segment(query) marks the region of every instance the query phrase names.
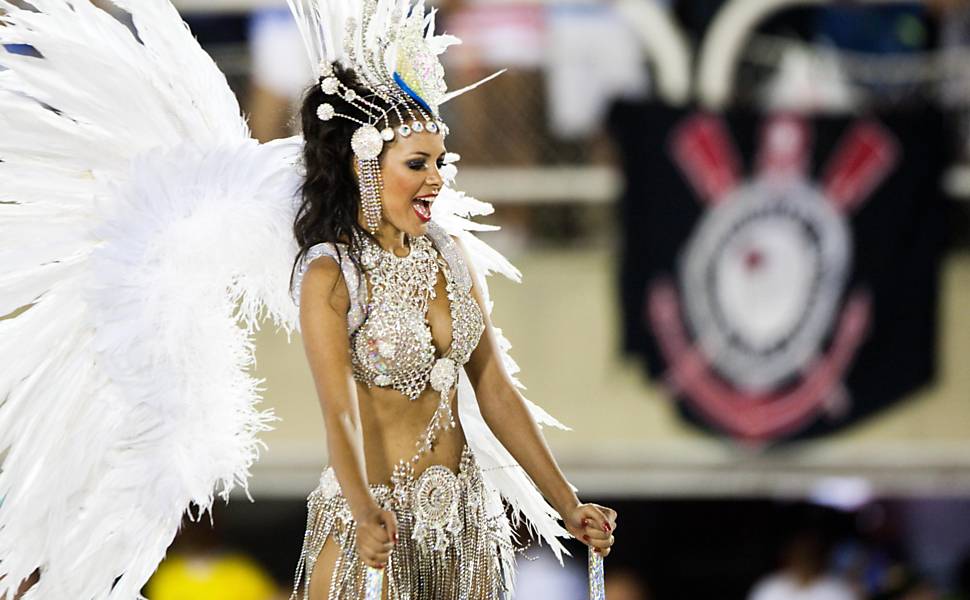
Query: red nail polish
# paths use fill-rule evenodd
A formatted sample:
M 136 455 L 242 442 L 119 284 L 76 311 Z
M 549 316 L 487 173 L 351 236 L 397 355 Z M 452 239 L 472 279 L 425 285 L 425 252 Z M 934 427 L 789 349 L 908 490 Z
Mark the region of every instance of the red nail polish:
M 608 533 L 611 531 L 608 523 L 604 523 L 603 526 L 604 531 Z
M 582 524 L 585 527 L 587 527 L 589 522 L 589 519 L 583 519 Z
M 588 542 L 590 539 L 588 535 L 583 535 L 583 539 Z

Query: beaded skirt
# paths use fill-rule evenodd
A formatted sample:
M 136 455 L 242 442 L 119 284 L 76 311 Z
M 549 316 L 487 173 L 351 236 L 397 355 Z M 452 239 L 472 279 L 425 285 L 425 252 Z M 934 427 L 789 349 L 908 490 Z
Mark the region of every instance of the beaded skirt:
M 432 466 L 416 477 L 394 486 L 373 484 L 370 490 L 382 508 L 396 512 L 400 540 L 391 553 L 386 566 L 384 584 L 389 600 L 466 600 L 501 600 L 509 590 L 513 576 L 514 550 L 509 522 L 496 492 L 485 485 L 481 470 L 468 446 L 463 449 L 458 475 L 443 466 Z M 309 583 L 317 558 L 328 539 L 332 537 L 341 548 L 333 572 L 328 600 L 357 600 L 364 597 L 366 567 L 356 553 L 356 526 L 332 469 L 323 472 L 319 486 L 308 497 L 307 527 L 291 600 L 300 599 L 300 588 L 303 581 L 302 600 L 309 598 Z

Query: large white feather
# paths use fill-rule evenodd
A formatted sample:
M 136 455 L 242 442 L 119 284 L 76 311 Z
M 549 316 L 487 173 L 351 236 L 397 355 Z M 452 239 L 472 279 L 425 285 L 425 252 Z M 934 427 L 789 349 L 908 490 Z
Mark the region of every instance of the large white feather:
M 39 568 L 42 576 L 28 599 L 135 599 L 165 553 L 187 508 L 208 509 L 215 493 L 226 495 L 235 485 L 243 485 L 260 446 L 255 433 L 267 428 L 271 415 L 258 409 L 259 383 L 246 374 L 253 359 L 251 333 L 264 311 L 278 324 L 290 329 L 297 315 L 287 293 L 290 262 L 297 251 L 291 231 L 298 175 L 294 165 L 302 144 L 298 138 L 261 146 L 251 139 L 234 96 L 211 59 L 202 51 L 167 0 L 115 1 L 131 13 L 139 35 L 85 0 L 31 0 L 35 10 L 24 10 L 0 0 L 6 26 L 0 26 L 0 44 L 23 43 L 38 49 L 43 59 L 0 52 L 0 171 L 0 317 L 0 407 L 0 454 L 5 453 L 0 480 L 0 597 L 12 597 L 20 581 Z

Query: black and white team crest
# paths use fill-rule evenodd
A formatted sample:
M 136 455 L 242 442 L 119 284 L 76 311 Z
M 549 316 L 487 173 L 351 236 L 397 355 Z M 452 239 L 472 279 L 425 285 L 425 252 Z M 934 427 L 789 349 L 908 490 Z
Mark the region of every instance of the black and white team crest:
M 706 208 L 680 252 L 676 272 L 654 279 L 647 289 L 647 314 L 667 366 L 667 381 L 712 424 L 746 440 L 773 438 L 795 431 L 822 414 L 844 411 L 850 399 L 841 382 L 865 336 L 870 321 L 871 299 L 864 287 L 849 288 L 853 246 L 849 218 L 896 163 L 898 148 L 892 136 L 875 122 L 862 122 L 848 132 L 818 182 L 808 178 L 812 139 L 808 126 L 794 117 L 779 117 L 765 124 L 756 161 L 757 173 L 744 181 L 725 126 L 717 118 L 703 115 L 687 119 L 671 136 L 671 154 Z

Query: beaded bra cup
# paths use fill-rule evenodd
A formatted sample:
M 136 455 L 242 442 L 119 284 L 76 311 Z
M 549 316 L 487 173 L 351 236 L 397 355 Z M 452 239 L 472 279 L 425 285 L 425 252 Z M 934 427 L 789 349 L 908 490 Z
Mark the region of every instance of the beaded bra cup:
M 429 384 L 439 392 L 451 389 L 456 381 L 457 369 L 466 363 L 477 344 L 484 327 L 478 304 L 471 294 L 467 268 L 456 254 L 457 249 L 449 236 L 445 235 L 437 241 L 444 257 L 438 257 L 429 234 L 412 240 L 410 254 L 401 258 L 378 247 L 369 240 L 364 241 L 361 262 L 370 281 L 371 299 L 367 306 L 365 319 L 359 328 L 351 334 L 352 359 L 355 379 L 371 386 L 392 387 L 415 401 Z M 435 295 L 438 267 L 444 271 L 451 316 L 452 340 L 448 349 L 438 359 L 427 317 L 428 303 Z
M 484 331 L 484 324 L 480 309 L 471 292 L 471 277 L 460 251 L 452 239 L 440 226 L 431 221 L 427 235 L 411 239 L 411 252 L 403 258 L 382 249 L 367 238 L 361 238 L 363 250 L 359 259 L 372 288 L 369 295 L 365 279 L 351 262 L 347 244 L 322 243 L 309 248 L 294 278 L 293 297 L 298 302 L 303 277 L 309 265 L 318 258 L 328 255 L 340 264 L 351 300 L 348 321 L 354 379 L 371 387 L 392 387 L 413 400 L 417 399 L 429 384 L 438 392 L 449 391 L 457 381 L 457 370 L 466 363 Z M 433 298 L 438 267 L 444 271 L 451 314 L 452 340 L 444 355 L 438 359 L 427 317 L 428 301 Z

